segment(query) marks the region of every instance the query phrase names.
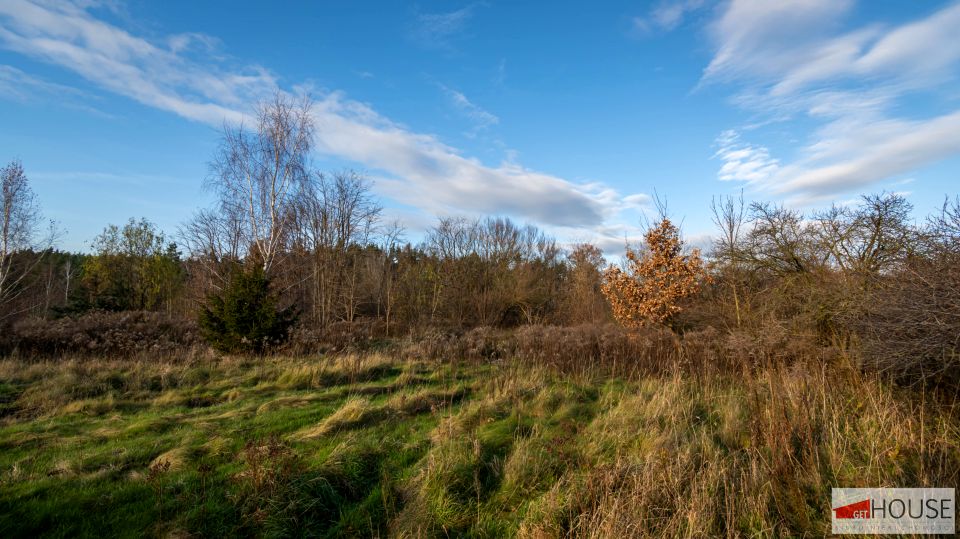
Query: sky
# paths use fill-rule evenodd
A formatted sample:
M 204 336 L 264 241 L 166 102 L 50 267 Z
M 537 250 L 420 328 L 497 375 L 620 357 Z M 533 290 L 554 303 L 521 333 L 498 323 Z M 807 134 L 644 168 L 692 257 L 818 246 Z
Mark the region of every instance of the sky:
M 258 101 L 278 92 L 311 96 L 317 132 L 311 161 L 321 170 L 355 169 L 369 177 L 389 220 L 399 220 L 413 242 L 441 215 L 501 215 L 540 226 L 564 242 L 590 241 L 613 253 L 639 237 L 653 197 L 661 199 L 692 242 L 705 242 L 712 230 L 709 208 L 712 197 L 742 193 L 746 199 L 771 201 L 806 211 L 855 201 L 859 195 L 887 191 L 907 195 L 919 218 L 939 208 L 946 195 L 957 195 L 960 161 L 960 2 L 829 0 L 656 0 L 652 2 L 315 2 L 44 0 L 0 0 L 0 161 L 21 160 L 46 216 L 60 223 L 62 249 L 83 250 L 106 225 L 144 216 L 170 235 L 196 211 L 213 203 L 203 184 L 223 126 L 243 120 Z

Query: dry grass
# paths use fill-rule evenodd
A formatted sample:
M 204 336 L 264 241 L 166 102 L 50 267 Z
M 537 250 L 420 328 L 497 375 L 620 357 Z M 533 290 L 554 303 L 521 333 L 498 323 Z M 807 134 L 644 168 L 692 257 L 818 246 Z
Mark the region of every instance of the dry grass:
M 774 359 L 778 351 L 745 352 L 733 360 L 723 337 L 689 336 L 672 352 L 680 358 L 671 369 L 661 363 L 614 370 L 607 365 L 572 368 L 565 362 L 511 360 L 437 363 L 392 359 L 382 354 L 333 358 L 223 358 L 215 362 L 165 364 L 141 361 L 92 360 L 39 363 L 0 361 L 0 381 L 10 407 L 0 422 L 0 481 L 7 493 L 0 500 L 18 519 L 0 519 L 0 532 L 12 537 L 10 522 L 37 533 L 55 515 L 79 536 L 86 533 L 79 509 L 96 497 L 124 491 L 93 518 L 98 527 L 116 532 L 279 535 L 303 533 L 305 526 L 328 535 L 590 537 L 821 536 L 828 532 L 831 486 L 953 486 L 960 481 L 960 410 L 940 395 L 919 393 L 863 373 L 841 355 L 809 353 L 807 359 Z M 157 494 L 163 498 L 163 522 L 156 520 Z M 607 346 L 595 340 L 570 354 Z M 724 354 L 715 364 L 696 366 Z
M 368 399 L 360 397 L 351 397 L 339 409 L 325 419 L 317 426 L 308 428 L 293 434 L 294 438 L 305 440 L 321 437 L 339 430 L 357 427 L 370 420 L 377 415 L 377 409 L 373 407 Z

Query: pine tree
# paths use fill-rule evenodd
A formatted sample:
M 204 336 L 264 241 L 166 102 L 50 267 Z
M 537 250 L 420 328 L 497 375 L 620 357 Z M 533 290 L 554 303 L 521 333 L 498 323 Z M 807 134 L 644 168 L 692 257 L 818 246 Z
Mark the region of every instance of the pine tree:
M 229 353 L 243 353 L 252 352 L 261 354 L 270 347 L 281 344 L 286 341 L 295 318 L 292 308 L 278 310 L 277 299 L 270 291 L 270 282 L 261 267 L 236 272 L 221 294 L 213 294 L 208 297 L 207 305 L 201 310 L 199 321 L 201 329 L 206 339 L 215 349 Z

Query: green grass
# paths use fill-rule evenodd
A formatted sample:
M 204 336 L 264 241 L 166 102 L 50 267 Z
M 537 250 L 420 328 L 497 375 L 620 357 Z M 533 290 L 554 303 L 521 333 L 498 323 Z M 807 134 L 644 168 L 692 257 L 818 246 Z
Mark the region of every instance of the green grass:
M 581 374 L 574 377 L 543 369 L 510 364 L 474 365 L 396 361 L 376 355 L 367 357 L 221 360 L 198 364 L 93 361 L 34 364 L 0 361 L 0 537 L 287 536 L 577 536 L 822 535 L 828 530 L 831 486 L 952 486 L 958 483 L 960 427 L 955 409 L 920 402 L 884 384 L 849 373 L 839 377 L 816 367 L 701 379 L 672 376 L 633 381 Z

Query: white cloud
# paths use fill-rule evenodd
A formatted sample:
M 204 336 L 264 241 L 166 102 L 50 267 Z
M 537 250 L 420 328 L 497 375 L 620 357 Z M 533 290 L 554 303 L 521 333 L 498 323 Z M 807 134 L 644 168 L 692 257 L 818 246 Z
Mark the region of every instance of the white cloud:
M 717 51 L 704 73 L 704 79 L 729 78 L 744 75 L 776 75 L 808 60 L 813 54 L 808 45 L 825 37 L 835 26 L 840 17 L 849 11 L 853 4 L 853 0 L 784 0 L 772 2 L 764 0 L 732 0 L 719 18 L 711 26 L 711 33 L 717 44 Z
M 558 225 L 587 226 L 599 224 L 613 213 L 612 201 L 596 190 L 550 175 L 530 170 L 516 164 L 505 163 L 496 167 L 485 166 L 477 160 L 465 157 L 433 136 L 415 133 L 381 116 L 369 106 L 348 99 L 341 93 L 332 93 L 316 103 L 317 143 L 321 151 L 390 173 L 391 177 L 378 181 L 379 189 L 397 200 L 434 212 L 452 208 L 475 213 L 501 213 L 535 220 L 541 223 Z
M 859 126 L 833 136 L 826 135 L 808 150 L 808 156 L 783 169 L 774 179 L 773 190 L 783 193 L 802 193 L 809 197 L 828 197 L 844 190 L 864 188 L 872 184 L 908 173 L 926 165 L 960 153 L 960 111 L 921 121 L 892 120 Z
M 742 142 L 738 132 L 731 130 L 726 130 L 717 138 L 716 143 L 719 149 L 714 156 L 724 162 L 718 174 L 718 179 L 725 181 L 743 181 L 749 183 L 760 183 L 766 181 L 779 170 L 779 162 L 770 156 L 769 150 L 765 147 L 752 145 Z
M 905 98 L 922 93 L 929 95 L 955 80 L 960 59 L 960 42 L 954 34 L 960 26 L 960 3 L 950 4 L 918 20 L 895 26 L 872 24 L 844 30 L 839 27 L 853 7 L 853 0 L 787 0 L 776 2 L 757 0 L 733 0 L 711 28 L 717 52 L 705 70 L 701 84 L 732 83 L 740 86 L 734 101 L 744 108 L 779 121 L 800 116 L 818 123 L 790 163 L 775 159 L 765 146 L 728 139 L 732 131 L 720 135 L 718 156 L 723 162 L 717 176 L 723 180 L 741 180 L 775 193 L 793 195 L 799 200 L 819 200 L 889 180 L 960 153 L 960 110 L 917 118 L 901 117 Z
M 622 199 L 626 206 L 637 208 L 648 208 L 652 205 L 653 201 L 652 197 L 646 194 L 631 194 Z
M 490 167 L 441 142 L 436 136 L 415 132 L 380 115 L 371 106 L 349 99 L 341 92 L 322 92 L 316 102 L 317 150 L 384 173 L 376 188 L 385 194 L 424 211 L 504 214 L 556 227 L 598 227 L 627 207 L 615 191 L 598 184 L 580 184 L 546 173 L 531 170 L 513 161 Z M 0 46 L 75 72 L 97 86 L 148 105 L 215 126 L 241 119 L 253 101 L 277 90 L 276 79 L 260 66 L 224 67 L 222 60 L 191 51 L 197 38 L 149 41 L 96 18 L 77 4 L 43 5 L 20 0 L 0 3 Z M 475 107 L 464 96 L 460 104 L 488 123 L 495 117 Z M 457 25 L 450 21 L 438 25 L 448 29 Z
M 638 30 L 647 33 L 657 30 L 668 31 L 673 30 L 682 24 L 686 16 L 702 8 L 706 4 L 705 0 L 669 0 L 661 2 L 645 16 L 633 18 L 634 27 Z

